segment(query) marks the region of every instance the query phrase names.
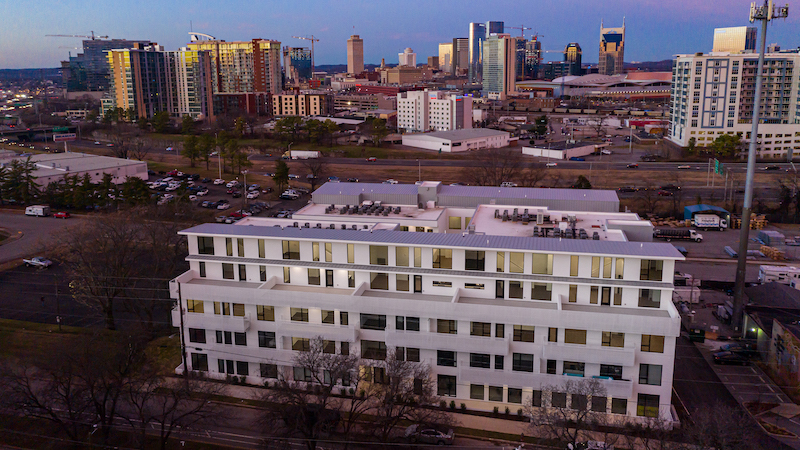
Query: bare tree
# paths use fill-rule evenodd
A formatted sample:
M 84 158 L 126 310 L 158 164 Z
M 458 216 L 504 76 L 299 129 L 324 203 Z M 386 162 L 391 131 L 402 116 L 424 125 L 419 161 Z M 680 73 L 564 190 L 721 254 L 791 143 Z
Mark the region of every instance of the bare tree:
M 326 174 L 328 167 L 327 161 L 324 158 L 321 157 L 317 158 L 310 158 L 302 160 L 302 166 L 309 171 L 310 178 L 308 178 L 310 183 L 312 193 L 315 189 L 315 188 L 321 181 Z
M 519 178 L 522 166 L 521 153 L 510 149 L 504 148 L 502 149 L 487 149 L 480 152 L 476 157 L 477 167 L 466 167 L 462 172 L 462 177 L 471 184 L 482 186 L 498 186 L 503 182 L 510 182 Z
M 544 433 L 548 438 L 555 439 L 564 444 L 576 445 L 580 439 L 585 438 L 585 433 L 593 429 L 604 421 L 607 416 L 605 411 L 607 396 L 605 388 L 597 379 L 583 379 L 579 381 L 568 380 L 561 386 L 546 386 L 542 388 L 538 397 L 534 395 L 531 400 L 525 407 L 526 412 L 531 418 L 531 428 L 540 433 Z
M 535 187 L 545 179 L 548 175 L 547 170 L 541 163 L 530 163 L 526 168 L 522 170 L 519 177 L 520 185 L 528 187 Z
M 608 116 L 600 116 L 598 115 L 592 123 L 592 128 L 595 132 L 597 137 L 605 135 L 605 128 L 608 120 Z
M 691 422 L 681 429 L 689 443 L 704 449 L 711 448 L 718 450 L 745 450 L 765 448 L 757 439 L 761 434 L 751 417 L 741 410 L 735 409 L 720 403 L 716 403 L 695 410 L 691 414 Z
M 658 190 L 655 184 L 650 179 L 646 179 L 644 187 L 639 189 L 636 196 L 644 213 L 655 213 L 662 200 L 661 196 L 658 194 Z
M 678 436 L 667 421 L 661 418 L 647 418 L 644 422 L 627 424 L 620 434 L 627 445 L 628 448 L 638 448 L 644 450 L 678 450 L 683 448 L 683 443 L 677 441 Z
M 118 123 L 112 127 L 109 133 L 109 138 L 112 146 L 110 148 L 113 156 L 124 159 L 130 159 L 143 160 L 149 154 L 153 147 L 152 142 L 144 136 L 142 131 L 133 125 L 128 123 Z

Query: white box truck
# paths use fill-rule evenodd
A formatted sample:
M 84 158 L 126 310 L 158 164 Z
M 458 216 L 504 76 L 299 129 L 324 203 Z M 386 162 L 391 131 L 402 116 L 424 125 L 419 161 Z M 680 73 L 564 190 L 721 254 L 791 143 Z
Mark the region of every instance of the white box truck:
M 700 229 L 717 229 L 720 231 L 724 231 L 727 227 L 727 221 L 714 214 L 696 214 L 693 219 L 693 226 Z
M 45 205 L 34 205 L 26 207 L 25 215 L 31 216 L 44 217 L 50 215 L 50 207 Z
M 292 151 L 285 152 L 282 159 L 290 159 L 294 160 L 303 159 L 308 159 L 319 158 L 321 155 L 319 151 L 312 151 L 294 150 L 290 150 Z

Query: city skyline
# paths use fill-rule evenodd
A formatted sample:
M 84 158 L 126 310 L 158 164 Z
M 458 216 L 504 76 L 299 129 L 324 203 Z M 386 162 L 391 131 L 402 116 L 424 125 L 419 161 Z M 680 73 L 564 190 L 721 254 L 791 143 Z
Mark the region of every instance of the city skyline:
M 9 2 L 2 8 L 7 21 L 0 33 L 0 69 L 39 68 L 59 67 L 61 61 L 81 51 L 64 47 L 81 47 L 81 38 L 46 38 L 47 34 L 86 34 L 107 35 L 113 38 L 152 40 L 172 51 L 187 45 L 189 28 L 229 41 L 259 39 L 279 40 L 284 46 L 303 47 L 306 42 L 291 37 L 313 35 L 321 40 L 315 46 L 316 65 L 347 64 L 347 37 L 358 33 L 364 41 L 364 63 L 379 64 L 382 57 L 390 61 L 407 47 L 413 48 L 421 61 L 438 54 L 438 45 L 459 37 L 467 37 L 469 22 L 504 21 L 509 34 L 518 37 L 521 31 L 512 27 L 526 26 L 525 38 L 539 32 L 545 50 L 561 50 L 568 42 L 577 42 L 585 49 L 596 47 L 601 19 L 608 26 L 621 26 L 624 16 L 627 28 L 625 62 L 671 59 L 674 54 L 711 51 L 714 28 L 748 25 L 749 0 L 729 1 L 723 11 L 714 6 L 683 1 L 668 2 L 620 0 L 600 4 L 584 0 L 568 0 L 555 5 L 542 1 L 522 3 L 508 1 L 463 3 L 447 0 L 434 3 L 418 2 L 395 3 L 354 1 L 344 4 L 327 0 L 249 4 L 236 0 L 221 6 L 208 1 L 162 3 L 146 0 L 133 4 L 112 0 L 100 4 L 77 0 L 65 0 L 30 13 L 30 4 Z M 767 42 L 778 42 L 782 48 L 797 48 L 799 43 L 791 25 L 800 21 L 799 16 L 789 16 L 788 26 L 770 28 Z M 548 53 L 545 60 L 561 60 L 562 54 Z M 598 63 L 592 51 L 583 58 L 589 63 Z M 578 18 L 574 12 L 583 11 Z

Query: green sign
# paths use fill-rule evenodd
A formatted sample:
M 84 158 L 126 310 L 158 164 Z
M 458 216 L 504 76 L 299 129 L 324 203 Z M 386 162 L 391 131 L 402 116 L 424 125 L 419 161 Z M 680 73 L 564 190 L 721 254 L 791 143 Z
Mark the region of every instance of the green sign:
M 53 132 L 66 132 L 68 131 L 68 127 L 60 126 L 59 127 L 55 127 L 53 128 Z
M 723 174 L 723 164 L 720 163 L 718 159 L 714 159 L 714 173 L 721 175 Z

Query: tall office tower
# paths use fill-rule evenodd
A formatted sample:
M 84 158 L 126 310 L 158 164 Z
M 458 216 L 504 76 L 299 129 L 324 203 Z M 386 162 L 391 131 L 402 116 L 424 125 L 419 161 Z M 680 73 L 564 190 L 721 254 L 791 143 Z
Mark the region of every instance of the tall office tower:
M 213 98 L 212 67 L 210 54 L 205 51 L 199 51 L 183 48 L 177 51 L 164 52 L 167 64 L 168 90 L 170 106 L 170 115 L 174 118 L 180 118 L 187 115 L 196 120 L 207 118 L 213 120 Z
M 516 45 L 516 60 L 515 64 L 516 72 L 516 81 L 522 81 L 528 79 L 527 74 L 528 76 L 526 61 L 526 56 L 527 40 L 521 37 L 522 38 L 517 38 Z
M 579 76 L 581 75 L 581 71 L 582 51 L 580 45 L 577 43 L 570 43 L 565 47 L 564 56 L 564 61 L 574 63 L 570 70 L 570 75 Z
M 351 35 L 347 42 L 347 54 L 348 74 L 361 74 L 364 70 L 363 41 L 358 35 Z
M 312 376 L 292 362 L 317 338 L 323 339 L 325 352 L 361 356 L 361 372 L 376 377 L 389 351 L 396 352 L 398 360 L 427 363 L 440 397 L 483 411 L 518 409 L 526 405 L 565 408 L 590 402 L 592 414 L 604 414 L 612 422 L 672 423 L 671 402 L 676 342 L 680 334 L 681 317 L 673 303 L 675 263 L 685 258 L 670 243 L 650 242 L 654 225 L 632 213 L 621 213 L 615 191 L 451 186 L 435 181 L 422 181 L 419 186 L 354 183 L 326 183 L 312 194 L 310 202 L 288 219 L 249 217 L 234 224 L 204 223 L 178 232 L 188 240 L 188 270 L 169 282 L 171 298 L 181 303 L 171 313 L 172 322 L 187 343 L 186 365 L 177 366 L 176 373 L 189 372 L 220 381 L 236 375 L 249 384 L 274 383 L 277 378 L 311 382 Z M 583 379 L 601 386 L 589 398 L 564 388 Z M 337 388 L 347 389 L 347 380 L 335 380 Z M 530 237 L 535 223 L 542 237 Z
M 214 94 L 267 93 L 275 94 L 282 92 L 281 51 L 280 42 L 272 40 L 254 39 L 250 41 L 234 41 L 230 42 L 215 39 L 188 43 L 188 47 L 193 50 L 204 50 L 210 52 L 214 71 Z
M 538 40 L 538 36 L 534 35 L 531 40 L 526 43 L 526 57 L 525 61 L 526 67 L 526 79 L 535 79 L 540 76 L 539 73 L 539 69 L 543 59 L 542 54 L 541 42 Z
M 714 28 L 713 46 L 712 51 L 715 52 L 741 53 L 750 53 L 755 52 L 756 47 L 757 27 L 740 26 L 740 27 Z
M 622 27 L 614 28 L 605 28 L 601 21 L 598 74 L 608 75 L 623 74 L 623 69 L 625 38 L 625 25 L 624 18 Z
M 106 52 L 107 62 L 109 69 L 109 88 L 103 103 L 103 114 L 112 108 L 132 109 L 137 118 L 151 118 L 157 112 L 170 110 L 169 82 L 166 57 L 162 47 L 155 44 L 145 45 L 134 43 L 131 49 L 114 49 Z
M 438 56 L 429 56 L 427 62 L 428 67 L 431 69 L 438 69 L 440 65 L 439 58 Z
M 82 52 L 66 61 L 62 61 L 62 76 L 64 84 L 69 92 L 84 91 L 106 91 L 109 87 L 109 69 L 106 51 L 114 49 L 132 49 L 135 43 L 144 46 L 150 45 L 149 41 L 114 39 L 108 40 L 94 39 L 82 41 Z
M 456 93 L 444 91 L 430 91 L 426 89 L 422 91 L 414 91 L 402 92 L 397 95 L 397 126 L 407 132 L 446 131 L 472 128 L 472 98 Z
M 493 34 L 488 37 L 483 46 L 483 95 L 493 99 L 505 100 L 509 93 L 515 92 L 516 80 L 516 73 L 517 39 L 507 34 Z
M 452 68 L 452 73 L 458 76 L 467 75 L 469 68 L 469 57 L 470 53 L 469 38 L 453 38 L 453 45 Z
M 403 52 L 398 54 L 399 66 L 416 67 L 416 55 L 411 48 L 406 48 Z
M 486 36 L 485 24 L 481 23 L 470 23 L 468 36 L 469 42 L 469 64 L 468 79 L 470 83 L 476 83 L 480 82 L 481 73 L 482 55 L 483 48 L 482 44 Z
M 697 147 L 708 147 L 720 135 L 741 133 L 742 141 L 749 142 L 751 138 L 752 115 L 755 92 L 755 73 L 757 69 L 758 54 L 738 53 L 714 53 L 705 55 L 700 53 L 689 55 L 677 55 L 673 63 L 672 95 L 671 99 L 669 140 L 685 148 L 693 138 Z M 761 97 L 759 135 L 757 141 L 758 157 L 766 159 L 787 159 L 800 151 L 800 140 L 796 137 L 800 124 L 800 96 L 794 86 L 800 85 L 800 53 L 774 53 L 765 55 L 764 70 L 770 74 L 764 85 Z
M 297 83 L 303 80 L 307 80 L 311 79 L 311 51 L 307 48 L 291 47 L 285 46 L 283 49 L 283 58 L 284 74 L 287 81 L 291 81 Z
M 442 71 L 453 73 L 453 42 L 449 43 L 439 43 L 439 69 Z

